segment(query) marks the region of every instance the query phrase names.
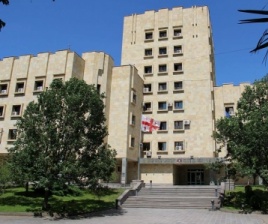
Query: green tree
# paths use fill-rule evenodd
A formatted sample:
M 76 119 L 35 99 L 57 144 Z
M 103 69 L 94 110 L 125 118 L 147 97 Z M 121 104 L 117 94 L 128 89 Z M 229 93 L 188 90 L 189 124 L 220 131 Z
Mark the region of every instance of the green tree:
M 235 163 L 237 168 L 241 171 L 243 171 L 243 175 L 252 175 L 254 176 L 259 175 L 263 180 L 266 185 L 268 182 L 268 107 L 268 84 L 267 80 L 268 76 L 263 77 L 265 78 L 255 82 L 252 86 L 247 86 L 242 94 L 242 96 L 238 102 L 237 109 L 237 113 L 233 116 L 229 118 L 222 118 L 217 121 L 216 124 L 217 131 L 213 135 L 216 141 L 221 147 L 226 145 L 228 152 L 228 157 Z
M 11 181 L 12 180 L 11 176 L 12 178 L 8 165 L 5 163 L 0 166 L 0 189 L 3 194 L 5 190 L 5 189 Z
M 99 94 L 93 85 L 87 85 L 84 81 L 73 78 L 64 84 L 61 80 L 54 80 L 47 91 L 45 91 L 38 96 L 37 102 L 31 102 L 27 107 L 21 120 L 17 122 L 17 138 L 13 148 L 9 149 L 12 170 L 20 182 L 22 181 L 26 182 L 30 181 L 35 183 L 37 187 L 45 188 L 45 192 L 43 208 L 47 210 L 49 196 L 52 189 L 56 186 L 63 186 L 67 183 L 75 183 L 93 188 L 97 188 L 99 179 L 107 180 L 111 176 L 115 166 L 115 151 L 110 149 L 107 145 L 102 142 L 107 133 L 105 122 L 103 96 Z

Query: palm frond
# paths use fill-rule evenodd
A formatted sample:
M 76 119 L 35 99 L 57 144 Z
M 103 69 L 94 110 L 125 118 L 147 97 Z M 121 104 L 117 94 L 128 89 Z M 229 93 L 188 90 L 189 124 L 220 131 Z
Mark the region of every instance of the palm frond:
M 240 23 L 238 24 L 251 23 L 263 23 L 268 22 L 268 18 L 259 18 L 257 19 L 250 19 L 240 20 Z
M 5 22 L 0 19 L 0 32 L 1 30 L 5 25 Z
M 248 13 L 257 14 L 268 15 L 268 11 L 266 10 L 237 10 L 240 12 Z
M 264 48 L 267 48 L 268 46 L 268 30 L 266 29 L 261 37 L 258 42 L 256 47 L 252 50 L 250 51 L 254 53 Z

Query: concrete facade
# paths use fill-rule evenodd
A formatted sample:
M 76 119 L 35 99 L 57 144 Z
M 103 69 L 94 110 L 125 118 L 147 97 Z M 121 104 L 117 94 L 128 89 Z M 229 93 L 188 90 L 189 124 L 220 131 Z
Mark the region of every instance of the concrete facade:
M 156 11 L 147 11 L 143 14 L 126 16 L 124 22 L 121 66 L 115 67 L 113 60 L 110 56 L 102 52 L 85 52 L 80 56 L 69 50 L 64 50 L 53 53 L 41 53 L 36 56 L 28 55 L 17 57 L 10 57 L 0 60 L 0 154 L 5 155 L 16 139 L 15 123 L 22 115 L 29 102 L 36 99 L 38 94 L 48 88 L 53 79 L 61 78 L 64 82 L 73 77 L 82 79 L 89 84 L 94 84 L 100 93 L 105 93 L 105 114 L 107 119 L 108 135 L 105 140 L 111 147 L 117 150 L 117 164 L 114 181 L 124 184 L 128 183 L 132 180 L 141 178 L 146 183 L 150 182 L 181 185 L 194 184 L 209 184 L 215 180 L 214 175 L 205 168 L 205 164 L 215 161 L 218 157 L 223 157 L 226 152 L 216 153 L 216 145 L 211 136 L 215 128 L 215 121 L 227 112 L 232 113 L 245 86 L 224 85 L 220 87 L 215 87 L 215 72 L 212 34 L 208 7 L 202 7 L 163 9 Z M 142 114 L 161 122 L 159 131 L 142 132 L 140 127 Z
M 162 9 L 158 11 L 148 11 L 143 14 L 127 16 L 124 20 L 124 24 L 121 65 L 132 64 L 136 66 L 140 75 L 144 80 L 144 107 L 143 114 L 161 122 L 161 130 L 144 133 L 142 137 L 143 149 L 142 156 L 155 159 L 154 165 L 141 159 L 141 178 L 146 182 L 152 181 L 158 183 L 181 184 L 190 184 L 191 175 L 195 178 L 201 178 L 203 184 L 211 181 L 206 177 L 203 162 L 196 162 L 196 158 L 209 158 L 214 159 L 215 143 L 211 137 L 215 127 L 214 94 L 215 74 L 212 35 L 208 7 L 194 7 L 185 9 L 179 7 L 171 9 Z M 183 163 L 183 169 L 176 162 L 169 164 L 164 159 L 188 159 L 199 164 L 198 168 L 190 163 Z

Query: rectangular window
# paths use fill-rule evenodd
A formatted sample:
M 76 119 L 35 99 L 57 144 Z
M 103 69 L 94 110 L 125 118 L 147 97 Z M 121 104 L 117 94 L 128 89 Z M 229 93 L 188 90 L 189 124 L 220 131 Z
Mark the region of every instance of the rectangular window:
M 131 137 L 131 147 L 134 147 L 135 145 L 135 138 L 133 137 Z
M 150 142 L 143 142 L 143 151 L 150 151 Z
M 159 65 L 159 72 L 166 72 L 167 70 L 167 65 L 163 64 L 165 65 Z
M 3 95 L 7 95 L 8 93 L 8 84 L 6 83 L 4 84 L 0 84 L 0 94 Z
M 174 49 L 173 53 L 176 54 L 181 54 L 182 52 L 182 46 L 174 46 Z
M 135 91 L 132 91 L 132 103 L 136 104 L 137 100 L 137 96 Z
M 4 105 L 0 105 L 0 118 L 4 118 L 5 108 L 5 106 Z
M 166 130 L 167 130 L 167 122 L 165 121 L 161 121 L 160 124 L 159 130 L 163 130 L 161 131 Z
M 182 109 L 183 109 L 183 101 L 175 101 L 174 108 L 175 109 L 179 110 Z
M 183 88 L 183 82 L 181 81 L 177 81 L 179 82 L 174 82 L 174 90 L 182 90 Z
M 144 73 L 147 74 L 152 74 L 152 66 L 145 66 L 144 69 Z
M 152 84 L 144 84 L 143 93 L 151 93 L 152 91 Z
M 160 47 L 159 50 L 159 55 L 166 55 L 167 53 L 167 48 L 165 47 Z
M 167 89 L 167 83 L 159 83 L 158 86 L 158 91 L 166 91 Z
M 184 122 L 182 121 L 174 121 L 174 129 L 177 130 L 183 130 L 184 128 Z
M 8 140 L 16 140 L 17 136 L 17 130 L 15 129 L 9 129 L 8 138 Z
M 36 80 L 35 82 L 34 91 L 43 91 L 44 85 L 44 80 Z
M 16 84 L 15 93 L 24 93 L 24 89 L 25 83 L 23 82 L 17 82 Z
M 182 30 L 180 29 L 176 29 L 178 28 L 174 29 L 174 33 L 173 31 L 174 37 L 181 37 L 182 35 Z
M 152 48 L 148 49 L 145 49 L 145 56 L 152 56 Z
M 225 117 L 230 117 L 235 115 L 234 111 L 234 107 L 232 106 L 225 106 Z
M 178 141 L 174 142 L 174 150 L 177 151 L 183 151 L 184 150 L 184 146 L 183 141 Z
M 145 35 L 145 40 L 153 40 L 153 32 L 146 32 Z
M 167 149 L 167 147 L 166 142 L 158 142 L 158 151 L 166 151 Z
M 175 63 L 174 65 L 174 69 L 175 73 L 177 71 L 182 71 L 182 63 Z
M 132 115 L 131 122 L 132 125 L 135 125 L 136 119 L 135 115 Z
M 167 102 L 158 102 L 158 110 L 167 110 Z
M 11 116 L 21 116 L 21 105 L 13 105 L 12 109 Z
M 145 102 L 143 106 L 143 111 L 146 112 L 151 112 L 152 110 L 152 103 L 150 102 Z
M 162 38 L 166 38 L 167 36 L 167 30 L 163 30 L 159 31 L 159 38 L 161 39 Z

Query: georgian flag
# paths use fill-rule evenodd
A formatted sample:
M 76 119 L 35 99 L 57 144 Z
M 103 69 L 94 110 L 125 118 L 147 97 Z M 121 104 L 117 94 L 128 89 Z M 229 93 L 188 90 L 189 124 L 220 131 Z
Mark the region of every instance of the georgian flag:
M 154 130 L 158 130 L 160 126 L 160 122 L 153 119 L 145 116 L 143 114 L 142 117 L 141 130 L 144 132 L 152 132 Z

